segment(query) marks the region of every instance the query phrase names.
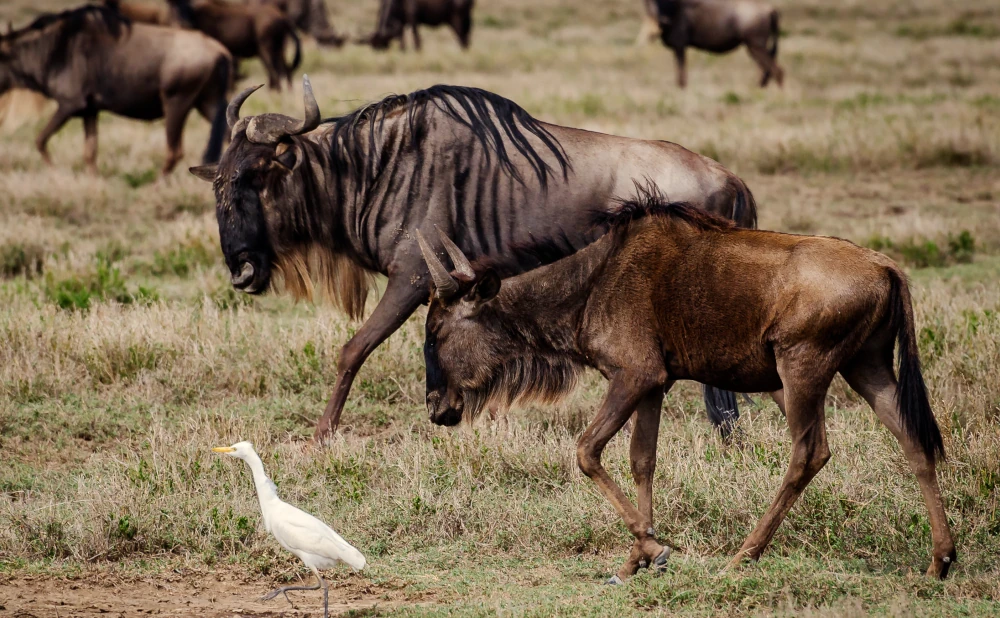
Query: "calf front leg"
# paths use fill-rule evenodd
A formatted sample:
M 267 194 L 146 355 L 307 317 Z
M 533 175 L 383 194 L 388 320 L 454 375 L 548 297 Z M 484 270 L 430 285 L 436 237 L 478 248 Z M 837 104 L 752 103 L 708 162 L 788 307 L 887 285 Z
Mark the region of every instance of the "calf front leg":
M 597 485 L 599 490 L 613 505 L 637 541 L 625 565 L 608 583 L 619 583 L 634 573 L 633 564 L 637 567 L 640 560 L 652 562 L 661 556 L 666 549 L 655 540 L 651 527 L 651 495 L 647 505 L 645 500 L 641 503 L 648 510 L 648 517 L 643 515 L 628 499 L 618 485 L 613 481 L 601 462 L 601 456 L 606 445 L 614 435 L 620 431 L 639 402 L 649 398 L 643 408 L 634 436 L 650 428 L 651 423 L 648 416 L 654 397 L 662 397 L 664 379 L 657 382 L 631 375 L 619 375 L 612 378 L 609 390 L 600 410 L 578 442 L 577 455 L 579 468 Z M 649 449 L 648 437 L 639 438 L 642 443 L 636 451 L 643 453 Z M 655 436 L 652 443 L 655 449 Z

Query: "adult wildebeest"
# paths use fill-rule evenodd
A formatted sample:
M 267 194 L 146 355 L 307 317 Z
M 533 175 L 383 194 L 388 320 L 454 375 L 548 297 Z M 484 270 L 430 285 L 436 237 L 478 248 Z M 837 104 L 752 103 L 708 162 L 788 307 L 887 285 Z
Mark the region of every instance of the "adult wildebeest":
M 777 9 L 757 0 L 655 0 L 661 29 L 660 34 L 663 44 L 673 50 L 677 61 L 678 83 L 681 88 L 686 86 L 685 48 L 692 47 L 715 53 L 726 53 L 743 44 L 762 71 L 761 87 L 766 86 L 773 75 L 779 86 L 783 85 L 783 71 L 776 61 L 779 32 L 779 17 Z
M 274 6 L 264 5 L 254 7 L 216 0 L 167 0 L 179 16 L 184 16 L 186 23 L 178 24 L 198 30 L 221 42 L 235 58 L 241 59 L 259 56 L 267 72 L 269 88 L 280 90 L 282 78 L 287 79 L 291 87 L 292 74 L 301 63 L 301 43 L 290 20 Z M 290 38 L 294 45 L 294 56 L 290 65 L 285 61 L 285 40 Z
M 402 49 L 405 49 L 404 28 L 408 25 L 412 31 L 415 48 L 419 51 L 422 47 L 417 25 L 439 26 L 445 24 L 449 25 L 455 32 L 463 49 L 468 49 L 472 24 L 472 12 L 474 0 L 382 0 L 375 30 L 372 34 L 359 40 L 360 43 L 369 44 L 375 49 L 386 49 L 393 40 L 398 38 Z
M 254 6 L 268 4 L 277 8 L 301 31 L 315 38 L 318 43 L 325 46 L 341 47 L 345 41 L 344 37 L 338 35 L 329 20 L 325 0 L 246 0 L 247 5 Z
M 36 139 L 37 148 L 46 162 L 51 162 L 46 148 L 49 138 L 72 117 L 83 117 L 85 133 L 84 159 L 90 170 L 96 170 L 98 112 L 105 110 L 127 117 L 145 120 L 165 118 L 168 154 L 161 171 L 167 175 L 182 156 L 182 135 L 185 119 L 192 108 L 197 109 L 213 126 L 203 159 L 208 162 L 218 160 L 226 134 L 226 92 L 230 86 L 232 59 L 223 46 L 200 33 L 132 23 L 116 12 L 104 7 L 88 5 L 60 13 L 40 16 L 28 26 L 0 37 L 0 94 L 14 87 L 30 88 L 58 102 L 58 110 Z
M 632 178 L 651 177 L 673 195 L 749 227 L 756 224 L 756 209 L 752 194 L 739 178 L 714 161 L 671 143 L 628 139 L 539 122 L 510 100 L 479 89 L 440 85 L 403 96 L 391 96 L 333 120 L 320 132 L 320 114 L 308 80 L 304 80 L 306 120 L 271 113 L 238 119 L 239 108 L 254 89 L 249 89 L 232 99 L 228 112 L 233 138 L 219 165 L 191 169 L 197 176 L 214 181 L 221 245 L 235 288 L 257 294 L 269 289 L 274 269 L 282 275 L 287 290 L 298 296 L 310 296 L 314 279 L 352 316 L 361 316 L 374 272 L 389 276 L 379 305 L 340 353 L 335 391 L 316 429 L 316 439 L 324 438 L 336 427 L 354 376 L 369 354 L 427 300 L 427 271 L 413 232 L 437 226 L 459 240 L 465 253 L 477 257 L 489 256 L 512 274 L 539 265 L 538 259 L 526 253 L 542 238 L 559 240 L 545 245 L 551 255 L 567 254 L 593 241 L 601 233 L 588 222 L 592 211 L 614 208 L 616 196 L 630 191 Z
M 597 415 L 577 442 L 578 465 L 617 510 L 636 539 L 626 563 L 608 583 L 621 583 L 644 563 L 663 567 L 670 549 L 657 541 L 653 526 L 652 485 L 662 399 L 676 380 L 694 380 L 739 392 L 770 392 L 785 414 L 793 441 L 791 462 L 778 494 L 733 561 L 759 558 L 793 503 L 830 457 L 825 434 L 824 399 L 832 379 L 838 371 L 867 402 L 900 443 L 920 485 L 930 517 L 934 555 L 927 574 L 944 578 L 956 556 L 936 478 L 935 459 L 945 457 L 942 438 L 930 407 L 920 367 L 910 295 L 904 274 L 890 258 L 839 239 L 736 229 L 731 222 L 683 204 L 667 203 L 649 189 L 643 199 L 625 202 L 619 211 L 602 217 L 612 228 L 605 236 L 577 254 L 503 282 L 493 270 L 477 270 L 445 235 L 440 236 L 456 272 L 451 274 L 418 230 L 418 239 L 434 283 L 426 324 L 427 407 L 434 423 L 456 425 L 465 414 L 473 418 L 486 403 L 536 399 L 551 400 L 568 391 L 584 366 L 596 368 L 609 380 L 609 389 Z M 630 465 L 639 491 L 637 509 L 601 465 L 602 450 L 635 411 L 637 419 L 631 438 Z M 900 347 L 898 383 L 892 367 L 895 342 Z

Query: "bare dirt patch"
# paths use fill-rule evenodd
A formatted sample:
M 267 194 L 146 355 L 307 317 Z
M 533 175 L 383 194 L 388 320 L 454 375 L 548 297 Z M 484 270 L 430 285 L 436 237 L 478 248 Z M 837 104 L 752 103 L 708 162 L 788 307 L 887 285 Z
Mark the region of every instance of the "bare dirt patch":
M 276 616 L 322 616 L 322 591 L 289 592 L 290 605 L 282 596 L 266 603 L 259 598 L 278 585 L 272 580 L 229 571 L 197 572 L 181 570 L 147 577 L 127 577 L 105 574 L 85 574 L 78 577 L 20 576 L 0 580 L 0 616 L 31 618 L 108 616 L 121 617 L 152 615 L 191 617 Z M 340 581 L 330 581 L 329 609 L 332 616 L 354 610 L 395 607 L 407 601 L 405 593 L 392 584 L 373 584 L 358 576 L 350 576 Z

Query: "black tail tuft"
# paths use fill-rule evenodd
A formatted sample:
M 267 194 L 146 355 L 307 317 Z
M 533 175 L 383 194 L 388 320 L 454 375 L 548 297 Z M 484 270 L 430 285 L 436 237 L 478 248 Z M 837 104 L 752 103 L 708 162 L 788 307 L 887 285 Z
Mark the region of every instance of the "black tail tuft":
M 722 438 L 727 439 L 731 434 L 735 424 L 739 417 L 739 412 L 736 395 L 732 392 L 723 390 L 707 385 L 703 385 L 703 392 L 707 415 L 710 421 L 719 431 Z
M 733 206 L 732 219 L 737 226 L 749 229 L 757 229 L 757 208 L 754 196 L 743 181 L 733 176 L 729 182 L 736 184 L 736 196 Z
M 902 425 L 908 436 L 919 444 L 930 461 L 946 459 L 942 437 L 930 406 L 926 387 L 922 374 L 916 339 L 909 291 L 903 275 L 892 268 L 889 272 L 891 284 L 890 310 L 893 327 L 896 331 L 898 347 L 898 379 L 896 397 Z

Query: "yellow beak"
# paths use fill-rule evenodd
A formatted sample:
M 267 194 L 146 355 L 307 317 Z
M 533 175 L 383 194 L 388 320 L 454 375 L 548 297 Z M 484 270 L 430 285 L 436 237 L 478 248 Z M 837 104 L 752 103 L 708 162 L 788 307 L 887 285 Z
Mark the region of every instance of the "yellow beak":
M 213 450 L 211 451 L 221 453 L 226 453 L 235 452 L 236 450 L 235 448 L 231 447 L 215 447 L 211 449 Z

